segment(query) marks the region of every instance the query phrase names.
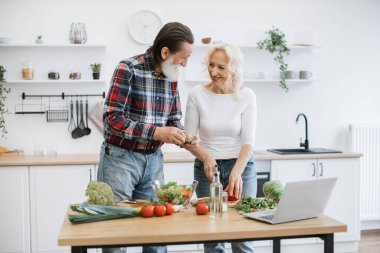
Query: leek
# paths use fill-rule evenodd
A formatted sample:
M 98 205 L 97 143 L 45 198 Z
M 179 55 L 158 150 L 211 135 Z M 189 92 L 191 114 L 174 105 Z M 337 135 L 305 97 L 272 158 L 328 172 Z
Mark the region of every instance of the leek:
M 72 225 L 77 224 L 106 220 L 117 219 L 122 218 L 133 217 L 141 213 L 141 208 L 124 207 L 112 206 L 107 206 L 95 205 L 85 203 L 81 204 L 71 205 L 71 209 L 76 212 L 78 212 L 81 214 L 68 214 L 68 218 Z

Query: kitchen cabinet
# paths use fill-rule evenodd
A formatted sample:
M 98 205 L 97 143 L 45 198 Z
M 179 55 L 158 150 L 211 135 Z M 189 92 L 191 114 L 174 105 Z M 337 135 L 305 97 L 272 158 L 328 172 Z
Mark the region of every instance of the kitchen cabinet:
M 70 204 L 83 202 L 86 200 L 85 191 L 90 180 L 95 178 L 95 169 L 94 165 L 64 165 L 60 166 L 30 166 L 30 196 L 31 230 L 31 247 L 33 253 L 42 252 L 70 252 L 70 248 L 64 247 L 58 247 L 57 242 L 57 237 L 66 211 Z
M 272 161 L 271 178 L 281 180 L 287 182 L 308 179 L 313 179 L 333 177 L 337 177 L 338 179 L 331 197 L 325 210 L 325 214 L 337 220 L 347 224 L 347 232 L 341 233 L 335 234 L 335 242 L 356 241 L 360 240 L 359 200 L 359 158 L 343 158 L 341 159 L 311 159 L 289 160 L 276 160 Z M 298 244 L 300 241 L 296 240 Z
M 0 200 L 1 204 L 0 213 L 0 253 L 25 253 L 30 252 L 30 226 L 29 199 L 28 166 L 22 166 L 18 167 L 0 167 Z
M 279 72 L 277 63 L 273 60 L 274 56 L 263 50 L 259 49 L 254 45 L 250 46 L 244 45 L 240 47 L 243 53 L 245 59 L 244 64 L 243 82 L 247 84 L 279 84 Z M 207 71 L 207 66 L 204 65 L 204 60 L 211 46 L 209 45 L 194 45 L 192 56 L 189 60 L 189 63 L 185 70 L 185 79 L 187 83 L 204 83 L 209 81 L 209 77 Z M 289 46 L 291 51 L 289 56 L 286 56 L 286 61 L 288 64 L 288 70 L 298 71 L 303 70 L 313 72 L 313 52 L 314 46 Z M 316 79 L 313 77 L 309 79 L 287 79 L 287 84 L 307 84 L 312 82 Z

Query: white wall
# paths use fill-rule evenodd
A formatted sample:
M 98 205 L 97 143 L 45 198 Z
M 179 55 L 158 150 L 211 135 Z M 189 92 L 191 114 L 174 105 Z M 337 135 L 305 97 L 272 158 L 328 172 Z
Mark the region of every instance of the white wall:
M 380 121 L 380 89 L 378 74 L 380 70 L 380 45 L 380 1 L 374 0 L 350 1 L 344 0 L 265 0 L 242 0 L 238 1 L 226 0 L 194 0 L 190 1 L 150 0 L 139 1 L 123 0 L 102 1 L 98 0 L 67 0 L 63 1 L 45 0 L 0 0 L 0 36 L 11 36 L 15 42 L 33 42 L 37 34 L 43 34 L 46 42 L 67 42 L 70 22 L 81 21 L 86 23 L 89 38 L 88 42 L 103 42 L 107 45 L 106 66 L 107 81 L 110 79 L 114 66 L 122 59 L 145 51 L 146 47 L 136 44 L 128 34 L 128 19 L 137 11 L 143 9 L 152 9 L 160 15 L 165 23 L 171 21 L 180 21 L 187 25 L 196 33 L 208 26 L 226 34 L 233 28 L 267 30 L 273 26 L 289 32 L 289 42 L 296 30 L 313 30 L 314 41 L 319 47 L 314 53 L 314 66 L 318 81 L 310 85 L 291 85 L 289 93 L 285 93 L 276 85 L 248 84 L 257 94 L 259 116 L 256 149 L 298 146 L 299 138 L 304 136 L 303 122 L 296 125 L 295 120 L 298 113 L 303 112 L 309 117 L 309 136 L 311 147 L 347 148 L 348 123 Z M 90 136 L 73 140 L 67 131 L 67 124 L 57 123 L 48 123 L 36 115 L 12 115 L 6 117 L 8 132 L 7 139 L 0 139 L 1 145 L 11 148 L 21 148 L 27 153 L 32 153 L 34 144 L 46 146 L 57 144 L 59 153 L 91 153 L 98 152 L 102 137 L 92 124 L 93 131 Z M 39 85 L 34 87 L 22 86 L 12 87 L 12 93 L 7 101 L 10 111 L 14 111 L 14 105 L 20 102 L 20 95 L 23 90 L 36 94 L 48 88 L 54 93 L 60 92 L 64 87 L 48 87 Z M 185 105 L 187 93 L 193 85 L 184 83 L 180 86 L 183 105 Z M 79 88 L 69 87 L 70 92 L 86 92 L 90 87 Z M 169 146 L 165 150 L 176 151 L 177 147 Z M 0 66 L 6 60 L 0 58 Z

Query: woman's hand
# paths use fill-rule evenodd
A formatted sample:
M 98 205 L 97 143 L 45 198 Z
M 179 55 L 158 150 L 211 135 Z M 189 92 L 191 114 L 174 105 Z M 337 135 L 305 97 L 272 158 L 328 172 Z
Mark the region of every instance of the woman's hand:
M 235 195 L 235 198 L 240 199 L 242 193 L 243 185 L 243 181 L 240 173 L 236 172 L 233 168 L 229 177 L 229 182 L 228 186 L 223 190 L 227 191 L 229 196 Z
M 190 133 L 184 133 L 186 134 L 186 138 L 184 143 L 180 146 L 182 147 L 191 152 L 191 151 L 195 151 L 195 150 L 199 145 L 199 138 L 198 140 L 197 136 L 189 134 Z
M 203 162 L 204 166 L 204 170 L 205 174 L 210 181 L 214 180 L 213 179 L 213 175 L 217 167 L 217 164 L 214 158 L 210 156 L 208 156 Z

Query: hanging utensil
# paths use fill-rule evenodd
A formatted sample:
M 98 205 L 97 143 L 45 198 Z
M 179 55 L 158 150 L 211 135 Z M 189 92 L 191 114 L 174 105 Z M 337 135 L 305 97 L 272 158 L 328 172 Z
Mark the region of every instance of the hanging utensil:
M 88 125 L 88 99 L 86 99 L 85 109 L 86 115 L 86 124 L 84 129 L 84 133 L 85 135 L 89 135 L 91 132 L 91 130 Z
M 80 117 L 79 128 L 81 132 L 81 137 L 85 135 L 84 129 L 85 129 L 84 119 L 83 114 L 83 103 L 81 98 L 80 103 Z
M 77 126 L 72 132 L 72 137 L 74 138 L 78 138 L 83 136 L 82 130 L 80 129 L 79 124 L 79 103 L 77 99 L 76 102 L 76 114 Z
M 70 119 L 68 127 L 68 130 L 71 134 L 72 132 L 76 127 L 75 121 L 74 118 L 74 109 L 73 100 L 71 100 L 70 105 Z

